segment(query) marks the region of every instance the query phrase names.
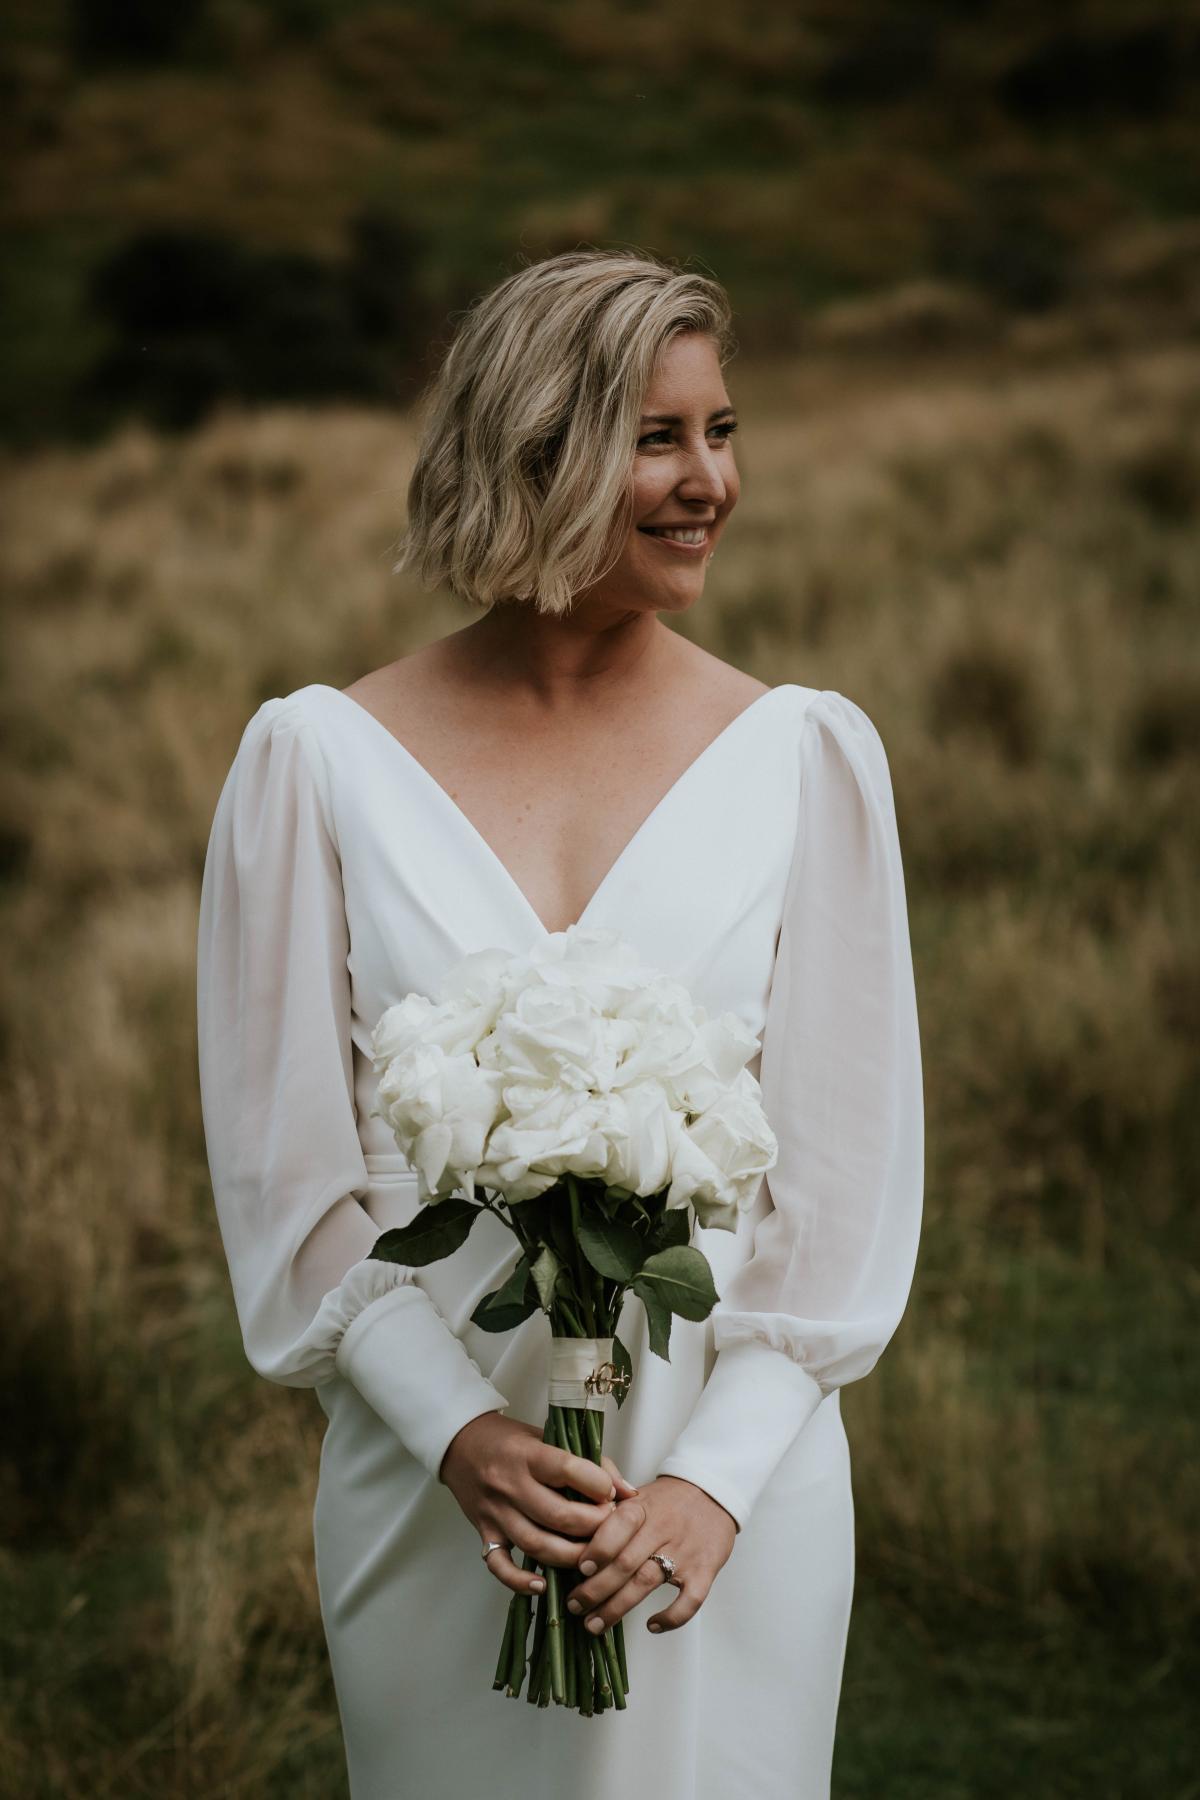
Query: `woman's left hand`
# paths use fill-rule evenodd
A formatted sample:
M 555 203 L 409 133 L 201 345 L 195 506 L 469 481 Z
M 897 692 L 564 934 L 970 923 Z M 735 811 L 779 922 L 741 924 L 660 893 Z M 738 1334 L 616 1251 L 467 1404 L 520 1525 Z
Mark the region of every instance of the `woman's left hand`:
M 592 1536 L 576 1567 L 587 1577 L 570 1592 L 569 1609 L 583 1616 L 590 1629 L 593 1618 L 601 1621 L 597 1629 L 608 1628 L 666 1581 L 660 1566 L 650 1559 L 657 1550 L 674 1559 L 681 1585 L 670 1605 L 646 1621 L 648 1630 L 674 1630 L 695 1616 L 732 1550 L 738 1527 L 729 1512 L 703 1490 L 682 1478 L 663 1476 L 638 1488 L 637 1498 L 623 1498 Z

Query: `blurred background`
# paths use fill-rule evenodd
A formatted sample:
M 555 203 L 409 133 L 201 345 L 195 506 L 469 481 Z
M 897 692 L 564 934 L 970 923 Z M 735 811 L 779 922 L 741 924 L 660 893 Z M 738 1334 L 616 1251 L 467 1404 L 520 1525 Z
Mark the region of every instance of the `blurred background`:
M 0 1259 L 0 1793 L 20 1800 L 344 1796 L 343 1759 L 314 1586 L 310 1519 L 323 1417 L 311 1396 L 264 1383 L 244 1360 L 207 1180 L 194 1059 L 194 929 L 208 825 L 242 728 L 263 697 L 352 678 L 468 621 L 466 610 L 389 572 L 416 441 L 411 409 L 463 306 L 525 261 L 579 245 L 652 248 L 716 275 L 730 290 L 742 345 L 725 378 L 739 410 L 743 499 L 701 604 L 676 627 L 760 678 L 838 688 L 868 710 L 888 746 L 904 850 L 924 1048 L 929 1147 L 925 1234 L 909 1313 L 875 1373 L 843 1395 L 855 1469 L 859 1564 L 834 1767 L 838 1800 L 1197 1796 L 1197 1357 L 1200 955 L 1195 898 L 1200 737 L 1200 25 L 1171 0 L 942 4 L 527 0 L 10 0 L 0 76 L 8 159 L 1 313 L 4 621 L 0 859 L 3 1253 Z

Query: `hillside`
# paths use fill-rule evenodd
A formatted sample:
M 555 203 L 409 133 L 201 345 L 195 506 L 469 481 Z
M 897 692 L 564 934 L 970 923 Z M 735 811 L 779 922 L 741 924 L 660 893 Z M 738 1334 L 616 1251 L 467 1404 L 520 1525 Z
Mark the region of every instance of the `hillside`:
M 832 0 L 802 9 L 777 0 L 722 10 L 615 0 L 416 0 L 401 6 L 353 0 L 16 1 L 2 68 L 12 180 L 5 202 L 6 275 L 0 311 L 6 431 L 19 439 L 98 433 L 130 410 L 172 426 L 196 422 L 225 394 L 256 400 L 348 397 L 380 404 L 410 398 L 446 317 L 515 262 L 583 242 L 637 243 L 711 267 L 730 288 L 749 353 L 797 351 L 821 336 L 830 308 L 858 302 L 849 329 L 863 334 L 862 302 L 889 301 L 864 327 L 898 346 L 1004 340 L 1013 324 L 1082 319 L 1092 343 L 1185 339 L 1200 330 L 1200 109 L 1187 103 L 1200 75 L 1200 26 L 1169 0 L 1084 0 L 1064 14 L 1019 4 L 974 7 Z

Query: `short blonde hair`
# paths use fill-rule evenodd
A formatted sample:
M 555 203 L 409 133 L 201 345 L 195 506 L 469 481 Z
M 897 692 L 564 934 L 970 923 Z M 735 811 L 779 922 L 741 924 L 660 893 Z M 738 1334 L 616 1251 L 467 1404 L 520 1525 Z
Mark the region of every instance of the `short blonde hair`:
M 737 352 L 729 300 L 720 283 L 643 251 L 579 249 L 527 265 L 475 300 L 462 316 L 439 368 L 424 394 L 422 434 L 408 489 L 408 518 L 397 546 L 396 570 L 413 566 L 428 587 L 444 582 L 460 600 L 486 608 L 499 601 L 531 602 L 542 614 L 563 615 L 574 594 L 600 577 L 616 558 L 632 521 L 633 460 L 644 399 L 661 350 L 680 331 L 711 334 L 722 366 Z

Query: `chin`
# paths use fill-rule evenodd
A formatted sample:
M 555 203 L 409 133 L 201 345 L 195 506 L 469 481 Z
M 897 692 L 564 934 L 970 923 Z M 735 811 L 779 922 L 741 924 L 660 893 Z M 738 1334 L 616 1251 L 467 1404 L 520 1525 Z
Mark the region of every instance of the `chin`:
M 702 580 L 690 592 L 682 593 L 677 590 L 663 595 L 652 602 L 653 610 L 660 612 L 685 612 L 700 599 L 703 589 Z

